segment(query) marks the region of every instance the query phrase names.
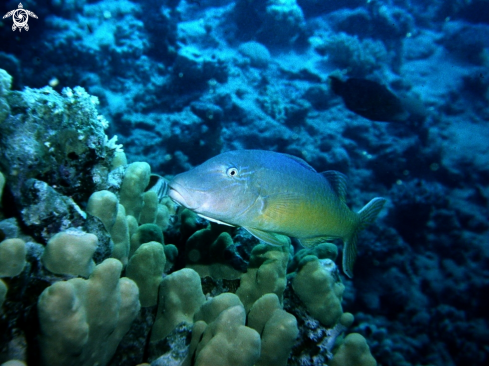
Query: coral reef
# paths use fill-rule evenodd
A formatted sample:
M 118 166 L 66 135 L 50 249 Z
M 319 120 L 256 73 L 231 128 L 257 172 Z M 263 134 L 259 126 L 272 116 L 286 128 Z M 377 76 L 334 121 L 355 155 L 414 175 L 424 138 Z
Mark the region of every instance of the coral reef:
M 0 25 L 0 349 L 0 365 L 96 364 L 111 366 L 217 364 L 216 353 L 223 354 L 222 363 L 284 365 L 371 365 L 376 361 L 383 365 L 486 365 L 488 357 L 489 221 L 489 157 L 488 4 L 486 0 L 409 1 L 359 0 L 220 0 L 116 1 L 37 0 L 26 5 L 39 19 L 29 19 L 30 31 L 12 32 L 13 17 L 4 18 Z M 156 172 L 163 179 L 189 169 L 215 155 L 233 149 L 265 149 L 301 157 L 317 171 L 337 170 L 348 175 L 350 187 L 346 200 L 355 211 L 377 194 L 389 199 L 377 222 L 360 236 L 355 276 L 351 281 L 337 274 L 334 265 L 343 256 L 341 245 L 323 244 L 306 251 L 294 239 L 290 248 L 264 247 L 242 229 L 212 225 L 189 210 L 176 210 L 170 199 L 161 197 L 166 185 L 155 187 Z M 349 112 L 327 83 L 330 76 L 363 78 L 383 84 L 407 102 L 417 104 L 421 116 L 402 123 L 376 123 Z M 10 0 L 0 3 L 4 15 L 19 6 Z M 245 334 L 230 335 L 228 327 Z
M 164 231 L 172 227 L 169 216 L 172 205 L 149 186 L 151 170 L 147 163 L 139 162 L 126 165 L 114 164 L 116 147 L 102 134 L 105 145 L 80 146 L 79 154 L 70 171 L 73 177 L 79 176 L 78 168 L 91 173 L 95 183 L 90 186 L 60 187 L 56 175 L 46 179 L 44 174 L 51 169 L 45 162 L 37 164 L 37 169 L 30 170 L 18 163 L 14 174 L 11 166 L 5 183 L 20 209 L 24 207 L 22 216 L 27 228 L 41 243 L 26 243 L 20 238 L 7 238 L 0 243 L 0 273 L 2 277 L 15 278 L 34 271 L 46 284 L 38 290 L 39 346 L 41 364 L 108 365 L 127 332 L 127 340 L 136 336 L 134 326 L 140 327 L 139 335 L 151 333 L 151 358 L 157 364 L 169 356 L 164 350 L 169 341 L 181 343 L 181 337 L 174 337 L 182 327 L 192 327 L 190 341 L 176 357 L 184 364 L 286 365 L 299 333 L 296 317 L 283 309 L 284 291 L 287 285 L 287 266 L 292 248 L 250 244 L 255 242 L 213 224 L 199 230 L 193 215 L 183 212 L 180 223 L 183 236 L 188 238 L 184 249 L 187 268 L 172 271 L 171 266 L 179 257 L 177 247 L 165 244 Z M 329 298 L 341 299 L 342 288 L 334 289 L 333 282 L 320 276 L 311 284 L 325 289 L 313 295 L 316 289 L 300 286 L 299 281 L 311 282 L 302 270 L 312 263 L 319 263 L 314 253 L 330 253 L 327 246 L 301 253 L 294 261 L 296 271 L 293 288 L 311 314 L 331 328 L 338 322 L 342 312 L 341 305 L 330 303 Z M 222 293 L 206 298 L 202 289 L 201 277 L 211 276 L 216 280 L 241 278 L 235 294 L 222 289 Z M 1 301 L 8 309 L 20 295 L 15 287 L 11 298 L 7 283 L 1 281 Z M 79 128 L 103 120 L 92 113 L 92 118 L 80 117 Z M 7 121 L 15 118 L 30 119 L 30 109 L 19 109 L 16 115 L 7 117 Z M 44 220 L 34 219 L 34 214 L 41 215 L 40 209 L 54 211 L 60 217 L 42 216 Z M 126 358 L 126 362 L 146 361 L 141 350 Z M 143 321 L 144 308 L 157 310 L 154 320 Z M 62 120 L 72 111 L 68 108 L 50 112 Z M 38 96 L 35 90 L 29 89 L 22 93 L 14 93 L 17 99 L 27 98 L 24 94 Z M 7 128 L 4 143 L 11 143 L 15 131 Z M 95 150 L 93 155 L 104 154 L 105 159 L 94 159 L 87 155 L 88 149 Z M 23 139 L 35 139 L 44 135 L 24 132 Z M 317 309 L 334 315 L 325 322 Z M 22 349 L 20 358 L 26 360 L 31 356 Z M 47 125 L 51 119 L 46 111 L 42 120 Z M 13 150 L 2 147 L 2 153 L 7 155 Z M 24 191 L 28 188 L 31 199 L 25 199 Z M 10 328 L 8 337 L 12 338 L 16 328 Z M 87 134 L 104 132 L 87 129 Z M 84 103 L 78 108 L 93 108 Z M 20 328 L 26 337 L 28 330 Z M 58 221 L 64 225 L 53 226 Z M 90 187 L 94 192 L 88 195 Z
M 304 16 L 302 10 L 297 4 L 295 0 L 274 0 L 266 2 L 241 0 L 236 3 L 234 15 L 232 17 L 239 31 L 238 38 L 243 38 L 249 40 L 256 38 L 259 42 L 272 47 L 278 47 L 286 45 L 290 46 L 303 40 L 304 32 Z M 253 21 L 249 22 L 248 17 L 252 17 Z
M 315 40 L 315 48 L 318 53 L 327 57 L 338 67 L 347 69 L 348 74 L 359 77 L 363 77 L 372 73 L 382 66 L 384 63 L 389 62 L 389 56 L 385 47 L 381 41 L 370 39 L 360 39 L 356 36 L 349 35 L 345 33 L 339 33 L 334 35 L 326 35 L 327 38 L 319 37 Z

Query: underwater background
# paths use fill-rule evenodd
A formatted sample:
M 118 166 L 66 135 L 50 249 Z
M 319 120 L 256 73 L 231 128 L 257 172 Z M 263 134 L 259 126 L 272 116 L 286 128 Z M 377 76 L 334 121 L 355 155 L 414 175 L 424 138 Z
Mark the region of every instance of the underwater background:
M 489 349 L 489 0 L 183 0 L 137 1 L 31 0 L 21 3 L 8 0 L 0 4 L 1 16 L 19 8 L 31 12 L 27 28 L 11 28 L 27 11 L 0 19 L 0 222 L 0 364 L 5 365 L 333 365 L 342 366 L 397 365 L 488 365 Z M 282 248 L 261 244 L 244 230 L 211 224 L 187 210 L 177 210 L 171 200 L 159 194 L 158 175 L 169 179 L 221 153 L 241 149 L 270 150 L 297 156 L 319 171 L 336 170 L 348 176 L 347 203 L 356 212 L 375 196 L 388 199 L 377 220 L 360 234 L 353 279 L 341 274 L 341 241 L 304 250 L 298 243 Z M 332 88 L 336 81 L 351 88 Z

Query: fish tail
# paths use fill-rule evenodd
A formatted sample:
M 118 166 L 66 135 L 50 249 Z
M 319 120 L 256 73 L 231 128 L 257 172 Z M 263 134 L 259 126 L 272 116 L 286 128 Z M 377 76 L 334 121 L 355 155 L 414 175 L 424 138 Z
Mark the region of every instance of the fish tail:
M 386 201 L 386 199 L 379 197 L 374 198 L 368 203 L 358 212 L 359 222 L 357 226 L 353 231 L 349 238 L 345 241 L 343 253 L 343 270 L 346 275 L 351 278 L 353 277 L 353 266 L 357 256 L 357 242 L 358 234 L 375 220 Z

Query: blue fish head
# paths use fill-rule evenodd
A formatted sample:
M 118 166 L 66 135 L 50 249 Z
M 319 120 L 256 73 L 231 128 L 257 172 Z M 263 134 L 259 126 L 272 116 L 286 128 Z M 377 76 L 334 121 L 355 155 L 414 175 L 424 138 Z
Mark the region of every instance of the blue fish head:
M 257 194 L 251 184 L 253 173 L 240 159 L 233 158 L 233 154 L 224 154 L 217 156 L 186 172 L 177 175 L 169 182 L 169 196 L 177 203 L 195 212 L 200 215 L 212 220 L 230 224 L 238 224 L 239 218 L 243 216 L 256 200 Z

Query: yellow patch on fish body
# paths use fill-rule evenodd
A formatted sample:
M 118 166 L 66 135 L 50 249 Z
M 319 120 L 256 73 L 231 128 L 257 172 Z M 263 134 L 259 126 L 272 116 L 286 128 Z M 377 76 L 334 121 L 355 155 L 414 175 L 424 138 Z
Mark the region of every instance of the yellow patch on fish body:
M 270 244 L 281 245 L 291 242 L 288 237 L 295 237 L 305 246 L 310 246 L 336 238 L 342 239 L 345 243 L 343 262 L 343 269 L 347 275 L 352 276 L 352 268 L 356 255 L 356 239 L 359 231 L 373 221 L 385 202 L 384 198 L 375 198 L 358 213 L 352 212 L 345 203 L 346 181 L 344 174 L 332 171 L 318 173 L 303 160 L 289 155 L 259 150 L 239 150 L 220 154 L 188 172 L 177 175 L 170 183 L 170 197 L 180 204 L 213 221 L 242 227 L 258 238 Z

